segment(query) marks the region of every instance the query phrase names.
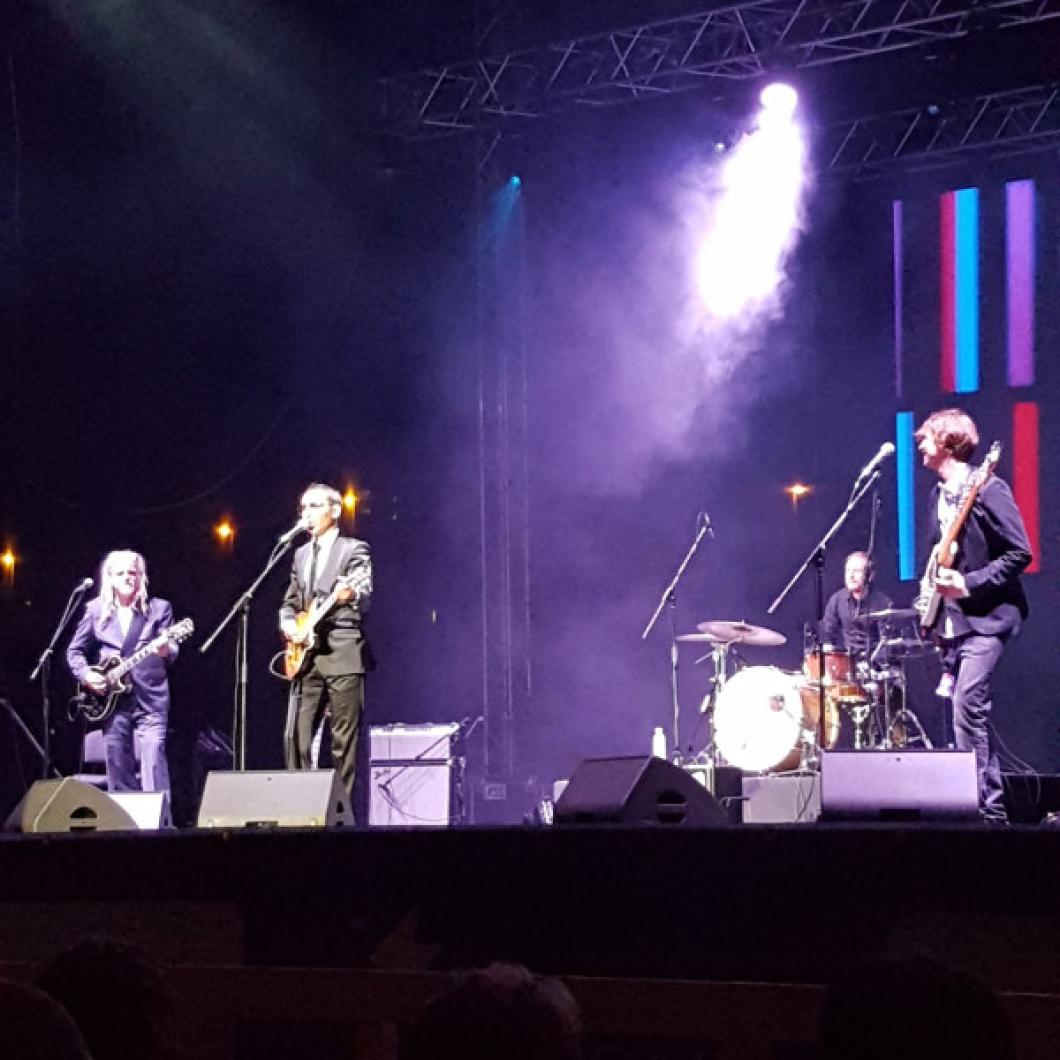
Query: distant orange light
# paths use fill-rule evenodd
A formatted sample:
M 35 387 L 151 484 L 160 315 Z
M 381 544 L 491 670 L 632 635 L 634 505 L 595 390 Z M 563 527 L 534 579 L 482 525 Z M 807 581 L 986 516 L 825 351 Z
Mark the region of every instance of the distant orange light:
M 348 486 L 343 496 L 342 501 L 346 514 L 351 517 L 355 515 L 359 500 L 358 496 L 351 486 Z
M 214 526 L 214 535 L 221 544 L 226 545 L 230 545 L 234 539 L 235 529 L 229 520 L 225 519 Z
M 3 571 L 6 580 L 13 580 L 15 570 L 17 563 L 17 558 L 11 548 L 7 547 L 0 555 L 0 567 Z
M 796 482 L 784 488 L 784 492 L 788 494 L 791 500 L 793 508 L 797 508 L 799 502 L 812 492 L 812 487 L 801 482 Z

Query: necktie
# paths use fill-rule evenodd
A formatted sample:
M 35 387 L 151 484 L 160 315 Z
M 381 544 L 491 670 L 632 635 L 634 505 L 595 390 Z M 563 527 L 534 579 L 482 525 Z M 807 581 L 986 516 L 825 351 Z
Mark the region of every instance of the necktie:
M 311 600 L 313 597 L 317 574 L 317 569 L 319 548 L 319 544 L 315 539 L 312 543 L 311 561 L 307 586 L 307 597 Z

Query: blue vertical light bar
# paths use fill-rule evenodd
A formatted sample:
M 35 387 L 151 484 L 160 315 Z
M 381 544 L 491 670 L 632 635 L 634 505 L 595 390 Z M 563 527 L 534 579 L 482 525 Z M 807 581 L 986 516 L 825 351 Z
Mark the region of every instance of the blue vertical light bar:
M 916 448 L 914 440 L 914 417 L 912 411 L 903 411 L 896 414 L 895 440 L 896 450 L 896 498 L 898 550 L 898 576 L 901 581 L 915 580 L 918 575 L 916 564 L 916 539 L 914 483 Z
M 979 390 L 979 193 L 977 188 L 966 188 L 955 192 L 955 281 L 956 345 L 955 392 L 960 394 L 971 393 Z

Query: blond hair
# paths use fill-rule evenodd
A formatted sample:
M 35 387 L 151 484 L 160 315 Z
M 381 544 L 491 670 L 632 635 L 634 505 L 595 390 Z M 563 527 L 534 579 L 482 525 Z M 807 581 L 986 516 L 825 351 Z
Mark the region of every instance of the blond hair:
M 132 562 L 140 574 L 140 585 L 132 606 L 146 615 L 148 602 L 146 565 L 143 556 L 131 550 L 114 550 L 105 557 L 101 566 L 99 599 L 101 617 L 104 622 L 115 614 L 118 606 L 117 592 L 113 575 L 114 570 L 120 565 Z

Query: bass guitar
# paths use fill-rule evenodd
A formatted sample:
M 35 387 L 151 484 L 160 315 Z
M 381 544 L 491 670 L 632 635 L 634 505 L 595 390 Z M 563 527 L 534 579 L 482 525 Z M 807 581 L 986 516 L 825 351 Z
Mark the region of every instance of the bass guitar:
M 1001 443 L 995 440 L 982 463 L 973 472 L 966 483 L 958 512 L 938 543 L 933 548 L 920 584 L 919 595 L 913 604 L 920 617 L 920 624 L 925 633 L 931 632 L 937 624 L 941 614 L 943 598 L 937 589 L 936 582 L 939 571 L 943 568 L 953 568 L 958 552 L 958 540 L 981 490 L 995 469 L 1001 454 Z
M 283 654 L 283 677 L 290 681 L 300 678 L 308 671 L 316 645 L 316 628 L 338 604 L 340 595 L 344 589 L 352 589 L 356 595 L 371 585 L 371 574 L 369 569 L 361 569 L 348 576 L 339 578 L 331 592 L 326 596 L 312 601 L 308 609 L 295 615 L 299 636 L 296 640 L 285 636 L 285 648 Z
M 89 668 L 106 679 L 107 691 L 98 693 L 82 686 L 70 703 L 70 715 L 72 719 L 79 715 L 92 724 L 103 722 L 113 713 L 120 699 L 130 691 L 131 686 L 124 679 L 136 666 L 168 644 L 177 644 L 189 638 L 195 629 L 192 619 L 186 618 L 171 626 L 127 658 L 112 656 Z

